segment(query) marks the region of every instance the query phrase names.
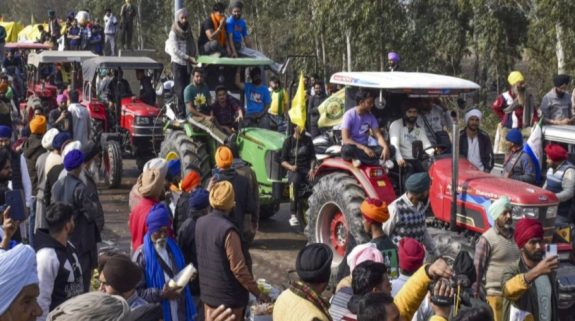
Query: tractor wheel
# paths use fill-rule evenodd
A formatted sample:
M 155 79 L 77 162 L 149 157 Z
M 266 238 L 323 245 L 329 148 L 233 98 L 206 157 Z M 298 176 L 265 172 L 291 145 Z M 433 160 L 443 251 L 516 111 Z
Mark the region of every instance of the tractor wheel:
M 115 188 L 121 184 L 122 170 L 122 153 L 120 145 L 117 141 L 108 141 L 103 151 L 103 161 L 105 180 L 109 188 Z
M 312 195 L 308 198 L 307 223 L 305 232 L 309 242 L 314 243 L 323 243 L 329 245 L 334 253 L 333 266 L 339 265 L 346 252 L 346 248 L 352 239 L 358 244 L 364 243 L 369 241 L 369 237 L 365 234 L 359 209 L 361 203 L 365 197 L 365 193 L 357 181 L 351 176 L 345 173 L 333 173 L 322 176 L 314 186 Z
M 165 134 L 160 153 L 161 157 L 166 157 L 167 154 L 171 152 L 175 152 L 182 163 L 182 177 L 184 177 L 192 170 L 198 170 L 204 182 L 209 178 L 210 174 L 209 156 L 205 146 L 202 141 L 195 141 L 188 137 L 183 130 L 168 130 Z

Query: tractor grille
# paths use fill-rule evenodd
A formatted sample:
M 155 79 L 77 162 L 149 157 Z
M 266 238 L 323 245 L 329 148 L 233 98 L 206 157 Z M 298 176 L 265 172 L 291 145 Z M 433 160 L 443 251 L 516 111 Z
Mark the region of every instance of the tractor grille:
M 152 137 L 150 136 L 159 137 L 163 137 L 163 130 L 162 126 L 156 125 L 154 126 L 133 126 L 134 130 L 134 132 L 133 136 L 136 137 Z

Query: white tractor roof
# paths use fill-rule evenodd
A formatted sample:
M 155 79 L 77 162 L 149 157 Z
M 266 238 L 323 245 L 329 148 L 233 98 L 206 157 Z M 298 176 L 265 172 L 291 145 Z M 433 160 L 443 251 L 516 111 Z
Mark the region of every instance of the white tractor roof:
M 350 86 L 375 89 L 380 89 L 397 93 L 435 95 L 456 95 L 460 93 L 472 92 L 480 89 L 479 85 L 471 81 L 455 77 L 428 73 L 410 72 L 339 72 L 332 75 L 330 81 L 332 83 Z

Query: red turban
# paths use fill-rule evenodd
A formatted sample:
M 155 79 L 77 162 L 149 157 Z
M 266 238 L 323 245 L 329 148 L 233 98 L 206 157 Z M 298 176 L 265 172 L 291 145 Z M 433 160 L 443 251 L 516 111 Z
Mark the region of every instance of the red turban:
M 192 189 L 201 184 L 201 177 L 198 172 L 192 170 L 185 176 L 181 183 L 181 189 L 184 191 L 189 193 Z
M 543 228 L 541 224 L 538 220 L 533 219 L 523 218 L 517 222 L 514 233 L 514 239 L 517 245 L 520 250 L 530 239 L 537 238 L 543 238 L 544 234 Z
M 562 146 L 557 144 L 550 144 L 545 147 L 545 151 L 548 158 L 554 162 L 561 162 L 567 159 L 568 155 L 568 153 L 566 149 Z
M 425 255 L 425 250 L 422 244 L 416 240 L 412 238 L 407 238 L 403 237 L 399 242 L 398 247 L 399 265 L 402 270 L 408 272 L 414 272 L 422 266 L 424 261 Z

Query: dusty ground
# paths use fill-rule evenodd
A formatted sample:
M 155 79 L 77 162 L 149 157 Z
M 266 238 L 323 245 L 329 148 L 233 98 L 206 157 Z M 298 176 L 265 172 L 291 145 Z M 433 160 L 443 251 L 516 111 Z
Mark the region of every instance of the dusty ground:
M 289 217 L 289 204 L 283 204 L 278 214 L 270 219 L 261 222 L 259 231 L 250 250 L 253 261 L 253 270 L 256 278 L 264 278 L 273 285 L 280 286 L 288 286 L 288 271 L 294 270 L 297 251 L 304 246 L 306 241 L 303 235 L 294 233 L 287 222 Z M 134 160 L 124 160 L 124 174 L 120 188 L 114 189 L 101 189 L 100 198 L 104 208 L 106 220 L 103 245 L 116 247 L 129 252 L 130 242 L 130 233 L 128 227 L 128 194 L 138 175 Z

